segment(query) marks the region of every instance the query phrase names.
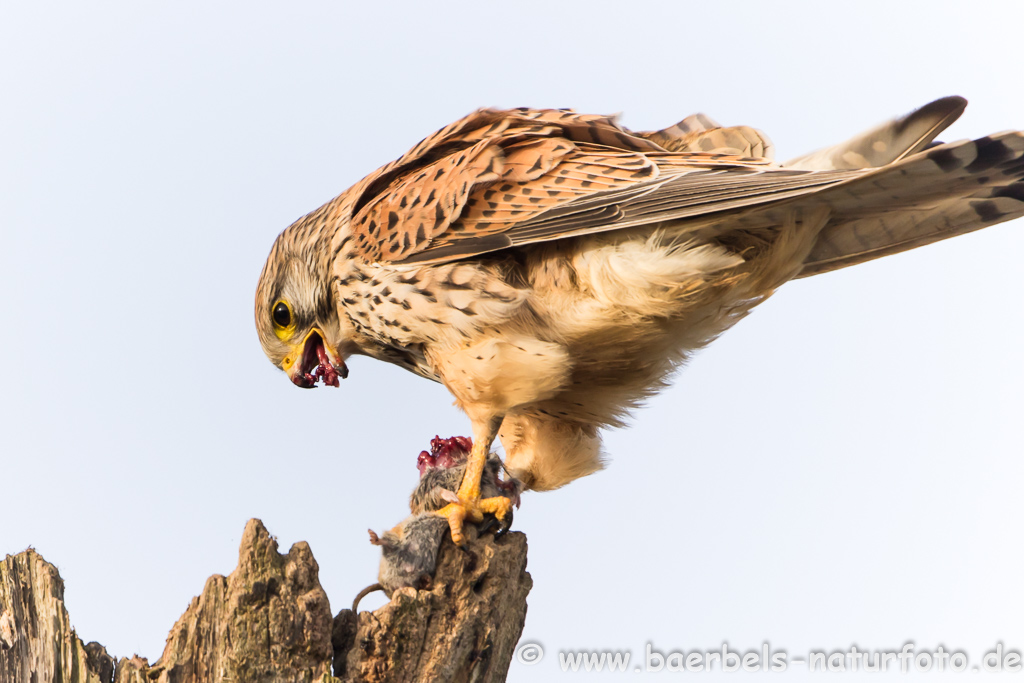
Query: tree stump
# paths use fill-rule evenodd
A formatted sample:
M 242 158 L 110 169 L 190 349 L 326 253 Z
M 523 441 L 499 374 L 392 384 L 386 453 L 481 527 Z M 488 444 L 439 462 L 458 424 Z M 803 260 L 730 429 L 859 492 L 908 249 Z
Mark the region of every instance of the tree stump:
M 392 595 L 390 603 L 375 611 L 355 614 L 350 610 L 341 610 L 334 622 L 334 672 L 341 680 L 363 683 L 434 681 L 503 681 L 525 622 L 527 595 L 532 587 L 532 579 L 526 571 L 527 544 L 525 534 L 511 533 L 497 540 L 489 535 L 468 543 L 465 550 L 457 548 L 447 536 L 444 541 L 431 591 L 400 588 Z
M 261 522 L 255 519 L 248 522 L 241 541 L 238 567 L 227 577 L 213 575 L 170 632 L 163 654 L 153 665 L 139 656 L 114 660 L 98 642 L 84 645 L 71 626 L 63 601 L 63 584 L 56 569 L 31 549 L 0 562 L 0 683 L 210 683 L 229 680 L 240 683 L 304 682 L 503 681 L 525 621 L 526 597 L 533 583 L 526 570 L 526 536 L 515 532 L 497 540 L 488 535 L 458 549 L 446 538 L 430 590 L 399 589 L 388 604 L 373 612 L 354 613 L 346 608 L 332 619 L 328 599 L 318 581 L 318 566 L 306 542 L 295 543 L 285 556 Z
M 0 683 L 48 683 L 53 680 L 71 683 L 108 683 L 111 679 L 114 667 L 113 660 L 97 642 L 84 645 L 71 626 L 63 601 L 64 585 L 56 569 L 31 548 L 15 556 L 8 556 L 0 565 Z

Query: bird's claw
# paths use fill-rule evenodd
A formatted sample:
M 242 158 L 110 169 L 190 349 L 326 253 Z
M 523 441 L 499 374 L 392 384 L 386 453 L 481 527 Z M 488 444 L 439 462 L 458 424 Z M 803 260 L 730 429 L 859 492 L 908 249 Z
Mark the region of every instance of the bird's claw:
M 446 518 L 449 524 L 453 542 L 458 546 L 462 546 L 466 540 L 463 531 L 464 522 L 480 523 L 492 515 L 499 526 L 495 536 L 500 536 L 507 532 L 511 525 L 512 519 L 512 502 L 507 498 L 499 496 L 485 499 L 466 499 L 460 498 L 458 502 L 453 502 L 436 511 L 435 514 Z
M 500 520 L 494 515 L 488 515 L 484 520 L 479 527 L 479 532 L 482 534 L 494 530 L 494 536 L 496 539 L 502 537 L 510 530 L 513 520 L 513 510 L 510 508 L 504 519 Z

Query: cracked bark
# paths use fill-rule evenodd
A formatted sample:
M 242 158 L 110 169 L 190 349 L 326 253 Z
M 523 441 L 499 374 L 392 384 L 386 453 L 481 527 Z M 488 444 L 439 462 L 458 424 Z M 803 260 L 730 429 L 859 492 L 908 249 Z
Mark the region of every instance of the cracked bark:
M 527 595 L 532 586 L 532 579 L 526 571 L 527 538 L 522 533 L 512 533 L 496 541 L 490 534 L 468 544 L 465 551 L 457 548 L 445 537 L 432 587 L 428 592 L 403 587 L 393 594 L 390 603 L 375 611 L 355 614 L 350 610 L 341 610 L 334 621 L 335 675 L 345 681 L 372 683 L 416 681 L 503 681 L 525 621 Z
M 64 585 L 56 569 L 31 548 L 15 556 L 8 556 L 0 565 L 0 683 L 9 683 L 63 681 L 67 683 L 96 683 L 110 681 L 113 670 L 113 660 L 98 643 L 84 644 L 71 627 L 69 617 L 63 603 Z
M 226 680 L 245 683 L 304 682 L 503 681 L 525 620 L 526 597 L 533 583 L 526 570 L 526 536 L 514 532 L 496 541 L 488 535 L 460 550 L 445 539 L 431 590 L 399 589 L 390 603 L 373 612 L 354 614 L 346 608 L 332 618 L 327 597 L 319 583 L 317 564 L 306 542 L 295 543 L 287 554 L 279 554 L 277 543 L 259 520 L 249 520 L 241 542 L 238 567 L 227 577 L 212 575 L 171 630 L 162 656 L 153 664 L 138 656 L 115 661 L 99 643 L 84 644 L 72 628 L 63 601 L 63 583 L 56 569 L 31 548 L 0 563 L 0 683 L 203 683 Z

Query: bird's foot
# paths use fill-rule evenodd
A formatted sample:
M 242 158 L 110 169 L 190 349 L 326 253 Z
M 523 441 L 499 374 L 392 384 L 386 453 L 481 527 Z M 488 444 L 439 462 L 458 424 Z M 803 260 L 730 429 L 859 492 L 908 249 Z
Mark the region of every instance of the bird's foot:
M 477 523 L 484 521 L 486 515 L 492 515 L 506 531 L 511 522 L 511 512 L 512 502 L 509 498 L 502 496 L 483 498 L 481 494 L 482 476 L 493 436 L 488 439 L 475 439 L 467 459 L 462 481 L 457 493 L 447 491 L 443 498 L 449 503 L 433 514 L 444 517 L 448 522 L 453 542 L 458 546 L 462 546 L 466 540 L 463 530 L 464 522 Z
M 512 503 L 508 498 L 502 497 L 480 498 L 478 493 L 476 497 L 464 497 L 453 494 L 453 498 L 449 504 L 434 513 L 447 519 L 453 542 L 460 547 L 466 542 L 463 527 L 465 522 L 479 523 L 484 521 L 486 515 L 492 515 L 497 521 L 499 526 L 495 536 L 501 536 L 510 528 L 512 519 Z

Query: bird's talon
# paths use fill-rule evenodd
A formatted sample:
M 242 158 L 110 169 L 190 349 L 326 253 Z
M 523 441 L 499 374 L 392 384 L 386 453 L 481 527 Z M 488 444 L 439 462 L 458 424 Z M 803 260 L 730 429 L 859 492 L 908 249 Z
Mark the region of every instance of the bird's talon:
M 499 519 L 495 514 L 488 514 L 479 527 L 479 534 L 484 534 L 494 529 L 494 538 L 499 538 L 507 533 L 511 527 L 513 518 L 512 510 L 510 509 L 503 519 Z
M 512 516 L 511 509 L 512 505 L 509 499 L 502 497 L 494 497 L 483 499 L 460 499 L 456 502 L 452 502 L 433 513 L 446 518 L 449 524 L 452 540 L 458 546 L 465 544 L 465 535 L 463 531 L 463 525 L 466 520 L 475 523 L 483 523 L 491 514 L 499 525 L 498 534 L 504 534 L 510 528 Z M 491 527 L 487 526 L 483 531 Z
M 505 516 L 502 520 L 496 520 L 498 527 L 494 534 L 495 539 L 501 538 L 503 536 L 508 533 L 512 525 L 513 517 L 512 509 L 510 508 Z
M 484 520 L 478 527 L 478 532 L 482 535 L 492 530 L 498 523 L 496 518 L 489 515 Z M 495 532 L 495 536 L 497 536 L 497 529 Z

